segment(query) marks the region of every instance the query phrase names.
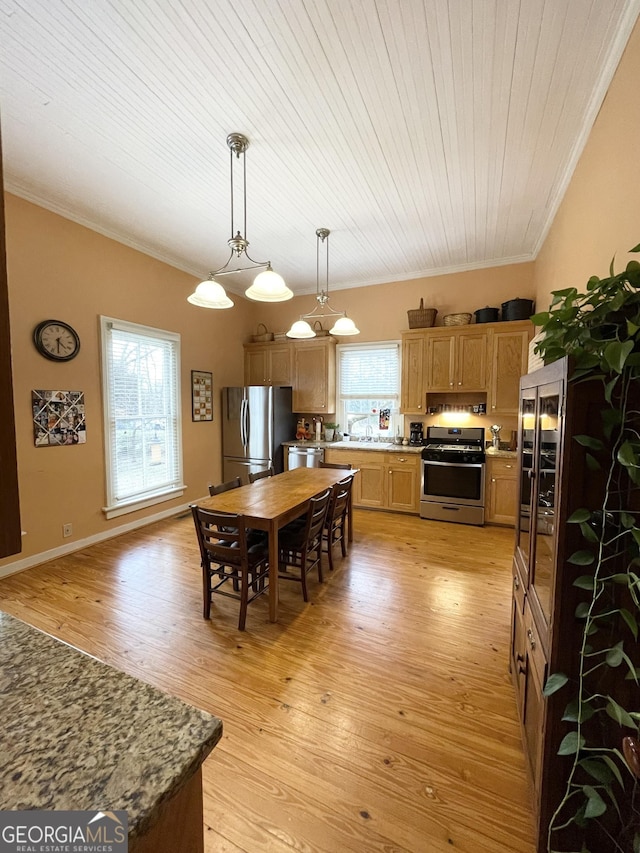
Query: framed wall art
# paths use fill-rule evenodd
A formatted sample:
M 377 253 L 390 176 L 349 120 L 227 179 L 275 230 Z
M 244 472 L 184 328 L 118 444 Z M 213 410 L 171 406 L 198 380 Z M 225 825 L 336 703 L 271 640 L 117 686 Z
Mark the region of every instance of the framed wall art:
M 86 443 L 84 391 L 32 390 L 32 405 L 34 429 L 34 442 L 36 447 L 74 445 Z
M 210 372 L 191 370 L 192 390 L 192 421 L 213 421 L 212 393 L 212 373 Z

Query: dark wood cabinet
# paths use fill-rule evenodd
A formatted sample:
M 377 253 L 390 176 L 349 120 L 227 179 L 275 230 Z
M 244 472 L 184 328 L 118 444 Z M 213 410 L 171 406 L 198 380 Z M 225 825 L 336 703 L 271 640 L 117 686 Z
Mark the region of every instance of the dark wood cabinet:
M 513 569 L 512 621 L 510 665 L 532 790 L 532 804 L 537 827 L 537 853 L 546 853 L 549 822 L 563 795 L 573 756 L 558 756 L 558 749 L 563 738 L 573 727 L 562 719 L 573 689 L 561 690 L 545 698 L 542 691 L 549 675 L 563 672 L 574 685 L 579 669 L 579 651 L 582 641 L 582 623 L 575 618 L 576 607 L 585 597 L 573 583 L 585 572 L 584 566 L 573 565 L 567 558 L 585 546 L 579 524 L 566 522 L 579 507 L 600 507 L 606 487 L 606 471 L 587 465 L 587 448 L 574 439 L 579 435 L 600 436 L 603 386 L 597 382 L 580 383 L 569 380 L 570 366 L 566 358 L 520 378 L 518 483 L 519 497 Z M 580 843 L 569 834 L 574 831 L 570 826 L 562 845 L 552 849 L 580 849 Z M 621 728 L 613 734 L 619 748 L 621 736 Z M 595 842 L 589 849 L 605 849 Z M 577 848 L 563 844 L 578 843 Z
M 13 394 L 7 275 L 6 262 L 2 152 L 0 140 L 0 398 L 3 402 L 3 414 L 0 420 L 0 517 L 3 521 L 0 525 L 0 558 L 21 552 L 21 527 L 20 522 Z

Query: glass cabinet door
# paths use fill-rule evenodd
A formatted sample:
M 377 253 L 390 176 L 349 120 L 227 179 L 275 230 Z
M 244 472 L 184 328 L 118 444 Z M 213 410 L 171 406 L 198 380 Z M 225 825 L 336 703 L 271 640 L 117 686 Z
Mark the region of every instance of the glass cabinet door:
M 529 585 L 534 589 L 545 620 L 549 625 L 551 614 L 553 571 L 555 560 L 557 531 L 556 518 L 556 499 L 558 480 L 558 467 L 561 431 L 559 414 L 560 408 L 560 383 L 539 387 L 534 448 L 534 465 L 532 513 L 531 535 L 534 539 L 531 556 Z
M 535 509 L 532 505 L 532 488 L 534 472 L 534 456 L 536 409 L 536 389 L 524 389 L 521 396 L 520 407 L 518 445 L 521 449 L 521 468 L 519 490 L 519 516 L 516 537 L 516 552 L 518 556 L 520 567 L 524 573 L 525 586 L 528 580 L 531 543 L 531 516 Z

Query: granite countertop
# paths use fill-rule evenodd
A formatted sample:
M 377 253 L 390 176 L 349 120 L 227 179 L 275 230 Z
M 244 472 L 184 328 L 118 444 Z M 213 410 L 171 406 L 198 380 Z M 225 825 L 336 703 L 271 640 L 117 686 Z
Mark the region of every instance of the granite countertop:
M 493 457 L 494 458 L 517 459 L 517 451 L 504 450 L 500 449 L 496 449 L 492 447 L 486 448 L 486 456 L 489 458 Z
M 406 453 L 413 453 L 420 454 L 422 450 L 422 446 L 408 446 L 398 445 L 388 442 L 345 441 L 347 440 L 331 441 L 300 440 L 296 441 L 283 442 L 283 446 L 287 447 L 292 446 L 331 449 L 340 449 L 363 450 Z
M 2 727 L 0 731 L 0 810 L 48 809 L 93 810 L 127 810 L 130 839 L 144 834 L 157 818 L 160 806 L 189 780 L 222 736 L 222 721 L 101 662 L 7 614 L 0 611 L 0 693 L 2 697 Z

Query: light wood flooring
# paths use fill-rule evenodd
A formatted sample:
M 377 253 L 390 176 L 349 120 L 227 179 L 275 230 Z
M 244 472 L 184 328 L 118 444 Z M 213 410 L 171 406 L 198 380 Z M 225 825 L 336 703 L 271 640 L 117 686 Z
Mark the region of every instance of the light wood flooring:
M 299 584 L 281 583 L 280 623 L 269 624 L 266 595 L 249 606 L 246 633 L 237 632 L 237 602 L 215 596 L 210 623 L 202 619 L 199 559 L 191 516 L 161 522 L 0 581 L 0 608 L 113 665 L 222 718 L 224 736 L 203 766 L 206 853 L 289 853 L 293 850 L 305 853 L 445 853 L 533 853 L 533 833 L 518 721 L 508 671 L 512 530 L 432 522 L 395 514 L 355 511 L 355 539 L 349 555 L 321 585 L 310 575 L 310 604 L 303 604 Z

